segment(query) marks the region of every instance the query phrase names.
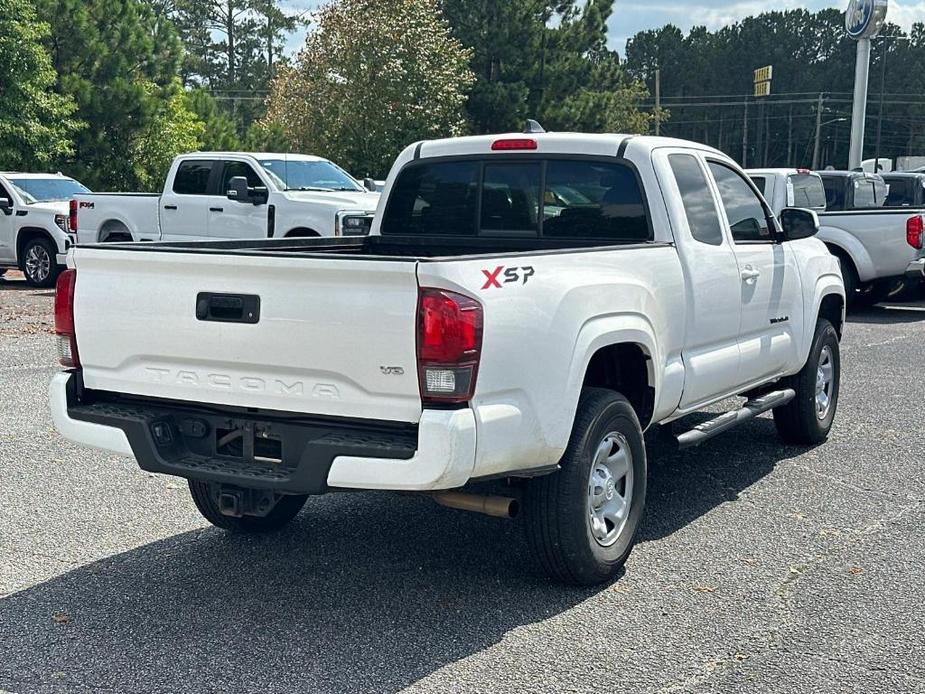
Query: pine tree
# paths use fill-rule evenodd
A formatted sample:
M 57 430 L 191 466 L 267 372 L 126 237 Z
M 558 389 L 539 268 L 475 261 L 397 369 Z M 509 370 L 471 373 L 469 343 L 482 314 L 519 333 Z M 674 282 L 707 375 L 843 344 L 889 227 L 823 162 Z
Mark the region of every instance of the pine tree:
M 138 164 L 133 158 L 136 141 L 164 111 L 173 93 L 173 81 L 179 66 L 182 49 L 170 23 L 160 21 L 150 7 L 138 0 L 34 0 L 40 15 L 49 19 L 51 30 L 45 40 L 58 75 L 57 91 L 73 98 L 77 104 L 76 116 L 88 126 L 76 135 L 74 154 L 61 160 L 62 166 L 93 188 L 104 190 L 116 188 L 131 189 L 140 186 L 137 174 Z

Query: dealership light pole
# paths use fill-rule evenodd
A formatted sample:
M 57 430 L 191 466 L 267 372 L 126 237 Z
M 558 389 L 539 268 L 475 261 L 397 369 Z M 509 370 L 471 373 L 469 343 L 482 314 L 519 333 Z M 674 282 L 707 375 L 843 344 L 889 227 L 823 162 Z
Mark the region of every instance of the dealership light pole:
M 871 39 L 877 36 L 884 24 L 888 8 L 888 0 L 851 0 L 845 16 L 846 31 L 849 37 L 857 41 L 857 50 L 849 159 L 849 169 L 861 168 L 863 153 L 871 48 Z

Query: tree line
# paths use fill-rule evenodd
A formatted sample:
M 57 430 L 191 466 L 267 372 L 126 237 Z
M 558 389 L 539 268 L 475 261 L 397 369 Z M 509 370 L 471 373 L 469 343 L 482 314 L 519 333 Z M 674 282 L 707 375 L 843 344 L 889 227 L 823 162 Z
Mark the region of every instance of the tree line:
M 402 146 L 422 138 L 517 130 L 528 117 L 538 119 L 547 129 L 667 134 L 707 142 L 752 165 L 810 165 L 819 122 L 819 164 L 845 165 L 855 45 L 844 36 L 842 13 L 836 10 L 767 12 L 713 32 L 701 27 L 685 33 L 672 26 L 638 33 L 629 41 L 624 60 L 607 44 L 615 0 L 336 0 L 313 14 L 287 14 L 275 0 L 0 0 L 0 168 L 64 170 L 97 190 L 157 190 L 173 156 L 182 151 L 242 149 L 309 152 L 334 159 L 357 175 L 382 176 Z M 875 44 L 870 88 L 876 97 L 884 58 L 887 62 L 882 123 L 876 98 L 869 111 L 868 156 L 873 156 L 873 135 L 879 125 L 883 157 L 925 150 L 925 102 L 920 75 L 925 74 L 925 26 L 917 24 L 908 35 L 892 24 Z M 772 97 L 751 99 L 753 69 L 773 63 Z M 286 43 L 301 24 L 306 26 L 307 39 L 295 56 L 287 56 Z M 653 101 L 658 73 L 661 108 Z
M 671 116 L 659 124 L 660 133 L 704 142 L 717 147 L 750 166 L 812 166 L 819 132 L 818 167 L 847 168 L 856 44 L 845 35 L 843 13 L 833 8 L 814 12 L 795 10 L 762 13 L 713 32 L 699 26 L 686 33 L 672 25 L 638 33 L 628 42 L 624 66 L 629 76 L 645 83 L 653 94 L 658 70 L 663 106 Z M 892 158 L 925 153 L 925 24 L 915 24 L 909 33 L 888 22 L 879 38 L 873 40 L 864 158 L 876 157 L 879 130 L 880 156 Z M 754 98 L 753 70 L 773 64 L 772 96 Z M 655 104 L 650 97 L 643 106 L 651 112 Z M 883 92 L 883 120 L 880 116 L 880 93 Z

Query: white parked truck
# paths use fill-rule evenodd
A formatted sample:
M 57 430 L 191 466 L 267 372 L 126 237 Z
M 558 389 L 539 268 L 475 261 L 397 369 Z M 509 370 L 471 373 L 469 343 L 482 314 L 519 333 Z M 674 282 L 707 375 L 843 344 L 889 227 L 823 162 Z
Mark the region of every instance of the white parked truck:
M 177 156 L 169 171 L 161 194 L 125 193 L 101 193 L 76 196 L 71 204 L 79 243 L 134 241 L 225 240 L 267 238 L 365 235 L 369 230 L 380 193 L 370 191 L 335 164 L 319 157 L 295 154 L 199 152 Z
M 922 257 L 923 235 L 914 231 L 921 227 L 925 209 L 921 206 L 890 206 L 891 188 L 881 176 L 859 172 L 821 171 L 817 173 L 799 169 L 756 169 L 747 171 L 776 213 L 790 204 L 817 210 L 821 226 L 817 236 L 840 261 L 849 302 L 870 303 L 882 300 L 899 286 L 904 277 L 922 277 Z
M 9 269 L 20 269 L 30 285 L 38 287 L 54 286 L 58 273 L 65 267 L 67 251 L 76 240 L 68 224 L 68 201 L 74 194 L 90 192 L 87 188 L 75 180 L 61 174 L 46 174 L 3 172 L 0 176 L 0 277 Z
M 193 500 L 208 521 L 234 532 L 278 529 L 296 515 L 308 496 L 334 490 L 397 490 L 430 494 L 441 504 L 502 516 L 524 510 L 528 540 L 545 571 L 565 583 L 592 584 L 612 578 L 632 549 L 646 500 L 647 461 L 643 431 L 658 424 L 679 448 L 693 446 L 769 410 L 784 441 L 807 444 L 826 440 L 837 409 L 845 296 L 837 261 L 815 237 L 817 222 L 812 210 L 784 209 L 778 222 L 746 175 L 725 154 L 700 144 L 658 137 L 530 133 L 427 141 L 408 147 L 395 162 L 368 238 L 207 243 L 114 244 L 75 248 L 57 288 L 56 326 L 64 369 L 52 379 L 50 405 L 58 431 L 73 441 L 135 457 L 143 469 L 188 478 Z M 736 394 L 746 397 L 744 405 L 695 425 L 685 425 L 684 417 Z M 474 495 L 472 481 L 506 480 L 501 495 Z

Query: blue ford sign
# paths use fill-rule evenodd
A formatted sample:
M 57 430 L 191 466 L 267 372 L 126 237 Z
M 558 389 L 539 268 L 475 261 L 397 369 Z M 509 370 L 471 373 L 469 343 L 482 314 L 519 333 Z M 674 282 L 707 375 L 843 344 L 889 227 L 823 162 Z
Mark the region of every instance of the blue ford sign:
M 873 38 L 880 32 L 885 21 L 888 7 L 888 0 L 851 0 L 845 16 L 846 30 L 850 38 L 857 40 Z

